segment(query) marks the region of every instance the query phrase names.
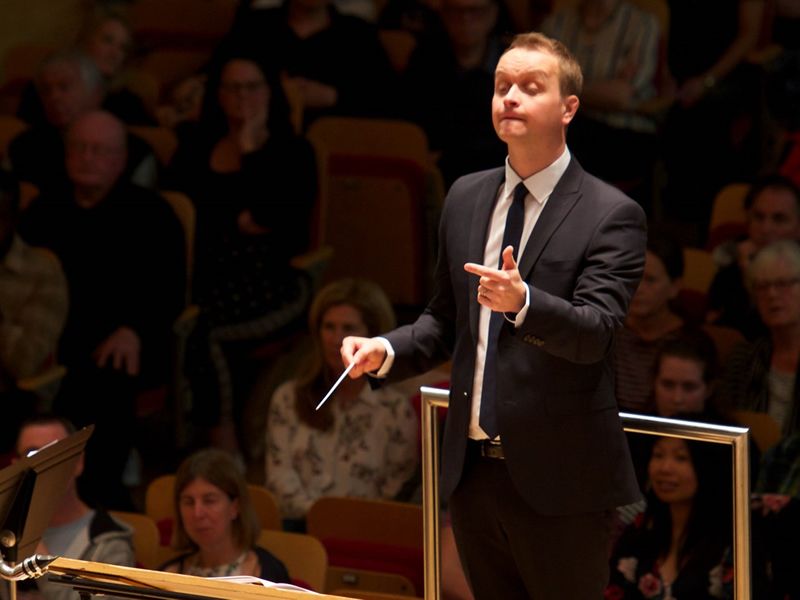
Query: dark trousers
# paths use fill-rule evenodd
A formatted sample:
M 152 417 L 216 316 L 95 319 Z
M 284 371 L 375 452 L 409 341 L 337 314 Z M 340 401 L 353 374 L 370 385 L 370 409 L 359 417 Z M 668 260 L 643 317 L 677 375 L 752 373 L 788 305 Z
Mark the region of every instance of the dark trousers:
M 562 600 L 601 600 L 608 581 L 608 557 L 612 517 L 612 511 L 563 516 L 537 515 L 517 492 L 509 476 L 504 460 L 482 457 L 476 444 L 470 441 L 464 475 L 449 504 L 457 547 L 468 580 L 477 600 L 505 599 Z

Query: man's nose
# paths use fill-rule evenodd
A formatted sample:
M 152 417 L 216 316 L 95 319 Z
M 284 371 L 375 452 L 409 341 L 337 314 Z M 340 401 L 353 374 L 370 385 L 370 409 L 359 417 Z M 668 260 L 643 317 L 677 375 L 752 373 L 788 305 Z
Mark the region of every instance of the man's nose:
M 519 89 L 515 83 L 509 89 L 506 94 L 504 98 L 504 102 L 507 106 L 510 105 L 517 105 L 519 102 Z

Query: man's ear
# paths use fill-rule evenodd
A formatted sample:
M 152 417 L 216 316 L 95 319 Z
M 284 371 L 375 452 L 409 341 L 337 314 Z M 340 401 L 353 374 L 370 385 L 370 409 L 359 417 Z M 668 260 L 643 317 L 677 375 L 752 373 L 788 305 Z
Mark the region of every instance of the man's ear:
M 562 123 L 565 125 L 569 124 L 574 117 L 578 109 L 580 102 L 578 96 L 573 94 L 568 96 L 564 99 L 563 106 Z

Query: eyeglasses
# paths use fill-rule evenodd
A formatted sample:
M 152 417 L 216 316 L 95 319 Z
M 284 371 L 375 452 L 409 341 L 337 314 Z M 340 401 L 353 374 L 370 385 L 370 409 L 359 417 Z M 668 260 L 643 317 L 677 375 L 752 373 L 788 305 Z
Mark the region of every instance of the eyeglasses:
M 234 82 L 220 82 L 220 89 L 225 92 L 233 94 L 241 92 L 249 93 L 253 93 L 263 88 L 266 84 L 264 80 L 252 80 L 254 81 Z
M 784 293 L 791 289 L 795 285 L 800 284 L 800 277 L 791 278 L 777 279 L 769 281 L 755 281 L 753 284 L 753 289 L 755 293 L 762 294 L 766 293 L 773 287 L 778 293 Z

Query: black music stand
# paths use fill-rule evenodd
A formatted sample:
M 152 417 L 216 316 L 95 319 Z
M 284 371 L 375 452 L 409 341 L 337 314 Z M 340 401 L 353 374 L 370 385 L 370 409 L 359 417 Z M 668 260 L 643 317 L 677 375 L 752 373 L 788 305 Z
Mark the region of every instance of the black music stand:
M 47 527 L 69 481 L 73 474 L 77 462 L 95 426 L 91 425 L 67 437 L 44 447 L 31 456 L 22 458 L 0 471 L 0 551 L 3 561 L 15 563 L 34 554 L 42 535 Z M 14 588 L 12 580 L 12 598 Z

